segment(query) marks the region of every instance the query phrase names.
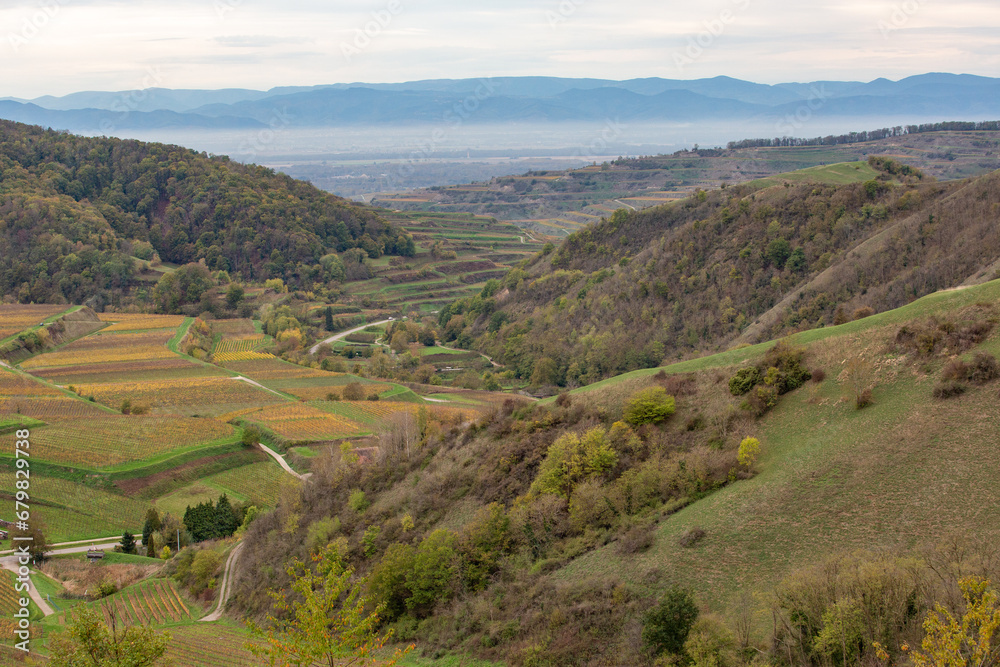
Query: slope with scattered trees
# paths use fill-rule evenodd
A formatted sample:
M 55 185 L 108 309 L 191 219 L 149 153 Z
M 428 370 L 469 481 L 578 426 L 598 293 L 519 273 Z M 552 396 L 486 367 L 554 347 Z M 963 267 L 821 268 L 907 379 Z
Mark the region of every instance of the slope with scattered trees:
M 234 589 L 234 605 L 254 619 L 272 610 L 267 590 L 287 590 L 297 579 L 283 570 L 287 563 L 334 555 L 343 571 L 349 571 L 395 639 L 434 656 L 453 650 L 515 665 L 686 664 L 709 665 L 784 665 L 971 664 L 960 659 L 998 657 L 994 622 L 1000 618 L 995 475 L 982 463 L 996 447 L 996 421 L 989 409 L 996 397 L 1000 280 L 968 289 L 933 295 L 897 310 L 665 368 L 640 372 L 524 407 L 508 404 L 471 426 L 427 425 L 412 448 L 394 448 L 365 463 L 335 452 L 321 462 L 312 481 L 251 524 Z M 964 382 L 964 391 L 952 397 L 936 397 L 934 382 Z M 871 393 L 863 405 L 853 397 L 860 388 Z
M 1000 256 L 1000 231 L 995 224 L 995 207 L 1000 198 L 1000 172 L 963 182 L 937 183 L 908 166 L 887 159 L 871 158 L 881 176 L 866 182 L 840 186 L 804 183 L 764 187 L 747 185 L 700 193 L 684 201 L 641 212 L 619 212 L 569 237 L 559 248 L 551 246 L 485 288 L 480 295 L 456 302 L 439 313 L 445 338 L 492 356 L 535 385 L 579 386 L 619 373 L 740 343 L 752 343 L 797 330 L 840 323 L 859 316 L 894 308 L 933 291 L 994 278 Z

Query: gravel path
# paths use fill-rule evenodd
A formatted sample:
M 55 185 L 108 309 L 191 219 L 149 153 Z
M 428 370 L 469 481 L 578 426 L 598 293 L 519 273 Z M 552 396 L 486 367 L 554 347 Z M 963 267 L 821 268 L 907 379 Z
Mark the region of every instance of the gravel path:
M 241 542 L 234 547 L 227 560 L 219 593 L 219 600 L 215 610 L 210 614 L 200 619 L 200 622 L 212 622 L 220 620 L 225 610 L 225 606 L 231 593 L 232 570 L 235 563 L 244 548 L 245 543 Z
M 362 331 L 368 327 L 386 324 L 392 321 L 394 321 L 389 319 L 373 323 L 369 323 L 353 329 L 337 334 L 314 345 L 310 350 L 310 354 L 316 354 L 319 348 L 322 344 L 335 342 L 351 334 Z

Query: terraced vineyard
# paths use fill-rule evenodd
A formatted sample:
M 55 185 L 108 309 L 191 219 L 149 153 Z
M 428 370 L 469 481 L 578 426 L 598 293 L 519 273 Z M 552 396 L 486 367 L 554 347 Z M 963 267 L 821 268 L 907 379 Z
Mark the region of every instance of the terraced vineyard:
M 283 438 L 293 441 L 333 439 L 358 435 L 367 431 L 364 427 L 348 418 L 322 411 L 311 405 L 299 403 L 288 403 L 271 407 L 246 415 L 246 419 L 262 426 L 276 433 Z
M 13 573 L 6 570 L 0 570 L 0 618 L 8 619 L 20 608 L 19 601 L 21 597 L 15 590 L 15 581 Z
M 245 351 L 222 352 L 214 354 L 214 360 L 220 363 L 261 360 L 273 359 L 276 358 L 273 354 L 258 352 L 250 350 Z
M 172 358 L 165 358 L 141 361 L 102 363 L 38 369 L 31 371 L 33 375 L 62 386 L 85 384 L 110 383 L 115 382 L 168 380 L 178 378 L 211 377 L 222 377 L 226 375 L 223 370 L 207 365 L 196 365 L 185 359 L 176 356 Z
M 234 495 L 262 508 L 273 506 L 282 486 L 290 482 L 291 478 L 272 462 L 268 461 L 244 466 L 213 475 L 205 479 L 207 483 L 220 489 L 233 492 Z
M 70 366 L 80 366 L 113 362 L 144 361 L 154 359 L 171 359 L 177 356 L 165 346 L 174 334 L 173 330 L 158 330 L 136 333 L 99 333 L 76 341 L 58 350 L 37 356 L 22 363 L 21 368 L 31 371 L 47 368 Z
M 253 351 L 254 347 L 263 342 L 267 338 L 262 334 L 253 334 L 250 335 L 224 339 L 220 342 L 216 348 L 215 354 L 217 359 L 219 354 L 245 352 Z
M 172 451 L 216 444 L 237 439 L 237 432 L 232 426 L 213 420 L 176 417 L 130 416 L 100 413 L 100 416 L 77 420 L 62 420 L 52 425 L 32 430 L 31 451 L 34 458 L 47 462 L 98 470 L 158 457 Z M 0 436 L 0 452 L 14 451 L 14 434 Z
M 393 414 L 417 414 L 421 400 L 406 387 L 289 363 L 257 350 L 269 340 L 252 320 L 212 321 L 212 329 L 217 338 L 211 364 L 199 362 L 173 351 L 192 320 L 183 317 L 105 313 L 99 316 L 107 328 L 22 362 L 20 373 L 0 368 L 0 415 L 8 425 L 31 419 L 32 454 L 39 467 L 32 471 L 32 498 L 51 541 L 65 541 L 139 530 L 150 503 L 178 514 L 189 504 L 228 494 L 236 501 L 272 507 L 283 485 L 293 480 L 271 459 L 240 458 L 230 470 L 219 466 L 241 437 L 235 423 L 257 424 L 286 442 L 318 442 L 363 436 L 377 431 Z M 438 420 L 457 423 L 475 414 L 476 407 L 434 406 L 427 407 Z M 360 383 L 366 395 L 382 400 L 324 401 L 331 394 L 340 398 L 349 383 Z M 12 459 L 0 456 L 0 489 L 13 488 Z M 12 451 L 13 431 L 0 435 L 0 451 Z M 142 409 L 141 414 L 121 414 L 126 409 Z M 33 320 L 46 313 L 31 311 Z
M 47 319 L 65 311 L 69 307 L 60 305 L 36 305 L 0 304 L 0 341 L 41 323 Z
M 200 616 L 200 610 L 192 607 L 183 599 L 173 581 L 169 579 L 149 579 L 129 587 L 105 599 L 85 605 L 100 611 L 109 622 L 112 607 L 116 612 L 119 620 L 129 625 L 146 625 L 155 626 L 192 620 Z M 48 622 L 66 626 L 71 620 L 72 612 L 64 612 Z
M 46 535 L 50 541 L 55 542 L 117 534 L 126 529 L 136 531 L 141 529 L 148 504 L 142 501 L 98 489 L 66 479 L 32 474 L 31 483 L 32 506 L 38 518 L 44 522 Z M 14 489 L 14 471 L 0 467 L 0 498 L 5 506 L 14 507 L 13 498 L 8 490 Z
M 26 375 L 19 374 L 4 368 L 0 368 L 0 396 L 9 397 L 29 397 L 52 396 L 63 396 L 62 392 L 36 380 Z
M 107 414 L 94 404 L 81 400 L 74 399 L 64 395 L 56 396 L 27 397 L 13 396 L 0 396 L 0 415 L 21 415 L 45 421 L 74 420 L 96 418 Z
M 255 380 L 261 382 L 269 380 L 278 380 L 302 378 L 324 378 L 332 375 L 323 371 L 296 365 L 274 358 L 268 359 L 225 362 L 223 367 L 234 372 L 242 374 Z
M 284 399 L 246 383 L 227 377 L 192 377 L 166 380 L 138 382 L 124 382 L 80 385 L 76 388 L 83 396 L 93 396 L 97 402 L 112 408 L 118 408 L 125 400 L 150 407 L 154 412 L 182 415 L 215 415 L 230 411 L 238 407 L 271 405 Z
M 172 640 L 169 645 L 166 657 L 176 665 L 183 665 L 187 667 L 258 667 L 264 663 L 257 660 L 245 647 L 249 637 L 245 631 L 222 623 L 192 624 L 171 629 Z
M 375 279 L 349 283 L 349 298 L 356 302 L 376 304 L 383 308 L 402 311 L 414 306 L 426 311 L 434 310 L 454 300 L 477 293 L 488 279 L 502 277 L 510 267 L 541 249 L 544 240 L 535 239 L 514 225 L 487 217 L 444 213 L 386 213 L 387 217 L 411 234 L 419 249 L 414 258 L 385 258 L 372 263 L 376 271 Z
M 101 313 L 97 315 L 102 321 L 111 323 L 112 325 L 102 330 L 107 333 L 126 331 L 138 331 L 160 329 L 176 329 L 184 323 L 184 316 L 110 313 Z

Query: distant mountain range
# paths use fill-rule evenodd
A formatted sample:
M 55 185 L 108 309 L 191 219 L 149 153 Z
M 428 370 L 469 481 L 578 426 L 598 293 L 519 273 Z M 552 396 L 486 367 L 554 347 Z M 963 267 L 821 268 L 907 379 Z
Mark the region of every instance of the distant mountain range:
M 577 122 L 616 120 L 623 122 L 663 122 L 779 120 L 808 114 L 809 118 L 890 116 L 912 118 L 913 122 L 934 118 L 978 120 L 1000 116 L 1000 79 L 968 75 L 926 74 L 895 81 L 880 79 L 866 83 L 827 81 L 766 85 L 725 77 L 687 81 L 650 78 L 623 81 L 537 77 L 501 77 L 488 79 L 432 80 L 392 84 L 340 84 L 310 87 L 285 87 L 262 91 L 242 89 L 206 90 L 177 90 L 154 88 L 138 91 L 76 93 L 62 97 L 47 96 L 31 100 L 0 98 L 0 118 L 79 132 L 112 134 L 116 131 L 169 128 L 248 129 L 280 126 L 304 128 L 340 126 L 447 123 L 454 124 Z

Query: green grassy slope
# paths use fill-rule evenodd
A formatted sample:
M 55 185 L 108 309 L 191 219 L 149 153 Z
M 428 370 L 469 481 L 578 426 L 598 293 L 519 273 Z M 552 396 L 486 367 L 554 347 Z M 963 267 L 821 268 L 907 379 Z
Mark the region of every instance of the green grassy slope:
M 939 540 L 953 532 L 1000 538 L 1000 495 L 992 462 L 1000 448 L 1000 415 L 996 410 L 996 383 L 974 389 L 960 398 L 941 402 L 930 394 L 944 360 L 930 363 L 926 369 L 884 351 L 901 323 L 935 314 L 944 316 L 973 303 L 995 303 L 1000 297 L 1000 280 L 979 287 L 932 295 L 901 309 L 839 327 L 806 332 L 792 339 L 808 346 L 808 359 L 826 371 L 826 379 L 789 395 L 748 434 L 760 438 L 763 448 L 756 478 L 735 483 L 667 518 L 657 529 L 655 545 L 644 554 L 622 557 L 611 546 L 589 553 L 570 564 L 556 575 L 563 580 L 614 573 L 641 587 L 657 571 L 664 581 L 689 587 L 714 608 L 724 611 L 742 591 L 767 592 L 781 577 L 833 553 L 884 548 L 908 550 Z M 846 360 L 861 351 L 880 369 L 872 407 L 856 410 L 840 376 Z M 730 367 L 760 354 L 763 345 L 667 367 L 670 372 Z M 692 549 L 680 546 L 680 534 L 697 525 L 708 535 Z M 585 393 L 622 385 L 637 374 L 581 390 Z M 1000 353 L 1000 336 L 995 332 L 979 349 Z

